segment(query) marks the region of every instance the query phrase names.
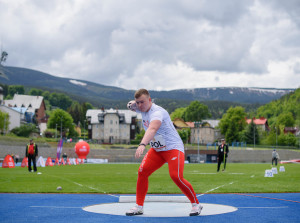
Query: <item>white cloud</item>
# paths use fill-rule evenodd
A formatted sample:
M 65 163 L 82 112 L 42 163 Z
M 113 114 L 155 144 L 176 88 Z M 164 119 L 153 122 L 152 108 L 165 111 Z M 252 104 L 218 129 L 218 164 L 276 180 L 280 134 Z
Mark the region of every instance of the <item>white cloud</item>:
M 130 89 L 146 88 L 150 88 L 154 90 L 167 90 L 187 88 L 192 88 L 218 86 L 229 87 L 233 86 L 246 87 L 286 88 L 300 87 L 299 76 L 300 74 L 295 72 L 295 68 L 300 65 L 300 58 L 294 58 L 290 60 L 278 62 L 279 61 L 270 61 L 268 65 L 268 72 L 260 74 L 251 73 L 253 74 L 226 72 L 227 73 L 216 71 L 197 71 L 188 65 L 180 61 L 175 64 L 158 64 L 152 61 L 145 62 L 139 66 L 131 76 L 128 76 L 124 74 L 120 75 L 114 84 L 115 85 Z M 290 86 L 291 82 L 294 85 Z
M 0 0 L 0 22 L 0 37 L 1 45 L 9 54 L 6 65 L 33 68 L 53 75 L 84 80 L 131 89 L 142 87 L 159 90 L 186 88 L 236 86 L 296 88 L 300 86 L 295 77 L 299 77 L 300 37 L 299 3 L 295 1 L 270 1 L 250 0 L 246 1 L 234 0 L 229 1 L 213 0 L 168 0 L 164 1 L 154 0 L 125 0 L 124 4 L 109 0 L 98 1 L 94 0 L 55 0 L 51 1 L 41 0 L 22 0 L 16 1 Z

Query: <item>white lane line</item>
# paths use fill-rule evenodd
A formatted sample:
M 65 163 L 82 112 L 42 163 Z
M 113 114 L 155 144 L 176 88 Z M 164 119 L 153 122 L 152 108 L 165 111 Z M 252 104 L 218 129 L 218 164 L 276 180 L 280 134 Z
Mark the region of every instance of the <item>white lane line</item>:
M 97 189 L 89 186 L 87 187 L 93 190 L 100 191 Z M 104 193 L 105 193 L 105 192 L 104 191 Z
M 193 173 L 189 173 L 192 174 L 205 175 L 214 175 L 218 173 L 199 173 L 195 172 Z
M 71 207 L 57 206 L 30 206 L 30 208 L 62 208 L 73 209 L 74 208 L 75 209 L 80 208 L 80 209 L 83 207 Z
M 235 182 L 230 182 L 230 183 L 222 185 L 207 191 L 202 194 L 198 195 L 197 197 L 203 196 L 203 195 L 218 189 L 225 186 L 233 184 Z
M 290 208 L 287 206 L 281 206 L 277 207 L 236 207 L 238 208 L 242 208 L 249 209 L 247 208 L 251 209 L 250 208 L 256 209 L 255 208 L 259 209 L 268 208 L 272 209 L 277 208 Z
M 190 174 L 205 175 L 214 175 L 219 173 L 207 173 L 195 172 L 191 172 L 193 173 L 188 173 Z M 236 175 L 243 175 L 246 173 L 225 173 L 223 174 Z
M 72 182 L 75 184 L 79 186 L 83 187 L 83 185 L 76 182 Z
M 110 196 L 119 198 L 120 197 L 112 194 L 106 193 L 106 192 L 92 187 L 85 185 L 83 185 L 81 184 L 68 179 L 57 176 L 46 174 L 49 176 L 65 180 L 66 181 L 68 181 L 82 187 L 86 187 L 101 193 L 103 193 Z

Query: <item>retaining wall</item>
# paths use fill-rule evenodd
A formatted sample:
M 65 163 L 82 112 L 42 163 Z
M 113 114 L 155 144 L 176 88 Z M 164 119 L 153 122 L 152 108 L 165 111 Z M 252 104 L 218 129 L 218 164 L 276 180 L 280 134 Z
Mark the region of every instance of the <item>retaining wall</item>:
M 272 156 L 272 150 L 230 150 L 228 158 L 228 162 L 235 163 L 267 163 L 271 162 Z M 135 162 L 140 163 L 143 157 L 136 160 L 134 156 L 135 152 L 135 149 L 91 149 L 89 154 L 88 154 L 87 158 L 91 158 L 108 159 L 108 162 Z M 6 145 L 0 144 L 0 158 L 4 158 L 8 154 L 19 154 L 21 161 L 25 155 L 26 144 L 25 146 L 17 145 Z M 39 156 L 43 156 L 45 158 L 50 157 L 55 158 L 57 149 L 46 144 L 44 145 L 38 145 L 39 151 Z M 281 160 L 300 159 L 300 151 L 294 151 L 281 149 L 277 149 Z M 63 152 L 67 153 L 68 157 L 77 157 L 73 148 L 63 148 Z M 216 150 L 211 152 L 204 150 L 200 150 L 200 155 L 216 154 Z M 196 150 L 192 151 L 188 150 L 190 151 L 186 151 L 186 157 L 190 154 L 197 154 Z M 145 150 L 144 154 L 147 152 Z

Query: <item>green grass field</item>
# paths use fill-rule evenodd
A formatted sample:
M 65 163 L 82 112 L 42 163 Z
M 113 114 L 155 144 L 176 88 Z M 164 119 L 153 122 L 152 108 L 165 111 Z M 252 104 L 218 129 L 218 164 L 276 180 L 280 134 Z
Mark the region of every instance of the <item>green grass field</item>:
M 134 194 L 136 186 L 137 172 L 139 164 L 82 164 L 84 165 L 70 166 L 39 167 L 38 170 L 41 174 L 33 173 L 29 173 L 27 168 L 16 167 L 14 168 L 0 168 L 0 193 L 101 193 L 124 194 Z M 197 194 L 204 193 L 257 193 L 280 192 L 300 192 L 300 165 L 294 164 L 284 164 L 286 172 L 280 172 L 272 178 L 264 177 L 265 170 L 271 168 L 271 164 L 233 164 L 229 163 L 225 172 L 216 173 L 216 164 L 185 164 L 184 176 L 193 186 Z M 149 193 L 157 194 L 161 193 L 166 194 L 176 194 L 181 192 L 169 177 L 168 168 L 166 164 L 149 178 Z M 56 190 L 58 186 L 62 187 L 61 191 Z

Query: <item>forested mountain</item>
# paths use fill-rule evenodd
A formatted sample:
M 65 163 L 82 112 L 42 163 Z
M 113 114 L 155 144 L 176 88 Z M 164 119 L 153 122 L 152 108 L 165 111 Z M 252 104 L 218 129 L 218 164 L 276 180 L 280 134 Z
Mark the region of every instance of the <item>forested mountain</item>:
M 281 122 L 285 122 L 289 121 L 286 126 L 292 127 L 295 125 L 300 126 L 300 88 L 299 88 L 294 91 L 284 96 L 279 99 L 273 101 L 258 108 L 256 115 L 257 117 L 261 117 L 262 116 L 268 119 L 269 125 L 278 125 L 283 123 Z M 288 117 L 293 117 L 293 121 L 288 119 L 292 119 Z M 282 120 L 285 119 L 287 120 Z
M 200 102 L 208 107 L 211 114 L 211 119 L 218 119 L 222 118 L 223 114 L 231 107 L 241 106 L 245 108 L 245 110 L 248 114 L 253 115 L 256 113 L 257 108 L 258 108 L 262 105 L 260 104 L 254 103 L 256 104 L 241 103 L 225 101 L 203 101 L 201 100 Z M 191 101 L 183 100 L 162 99 L 156 99 L 155 102 L 156 103 L 162 106 L 168 110 L 171 114 L 176 108 L 184 108 L 190 105 Z
M 130 98 L 132 98 L 134 91 L 127 90 L 115 87 L 98 84 L 86 81 L 64 78 L 57 77 L 41 72 L 29 69 L 24 68 L 10 67 L 5 67 L 1 66 L 0 69 L 0 83 L 8 85 L 23 85 L 26 89 L 26 87 L 30 87 L 47 90 L 50 92 L 54 91 L 68 94 L 72 98 L 78 100 L 82 102 L 88 101 L 96 106 L 115 107 L 117 103 L 117 105 L 122 104 Z
M 116 87 L 103 85 L 87 81 L 68 78 L 62 78 L 53 76 L 49 74 L 30 69 L 14 67 L 8 67 L 0 66 L 0 83 L 8 85 L 23 85 L 26 89 L 35 88 L 42 89 L 51 92 L 65 93 L 73 99 L 81 103 L 88 102 L 99 108 L 101 107 L 108 108 L 117 108 L 121 109 L 126 107 L 127 101 L 132 99 L 134 94 L 134 90 L 128 90 Z M 224 87 L 222 88 L 206 88 L 186 89 L 166 91 L 150 91 L 151 97 L 159 104 L 163 106 L 170 112 L 174 111 L 176 108 L 188 106 L 191 101 L 197 100 L 208 106 L 212 114 L 212 118 L 220 118 L 225 111 L 231 106 L 235 106 L 240 105 L 246 108 L 246 112 L 253 111 L 260 105 L 277 99 L 288 93 L 292 92 L 295 89 L 272 89 L 252 88 Z

